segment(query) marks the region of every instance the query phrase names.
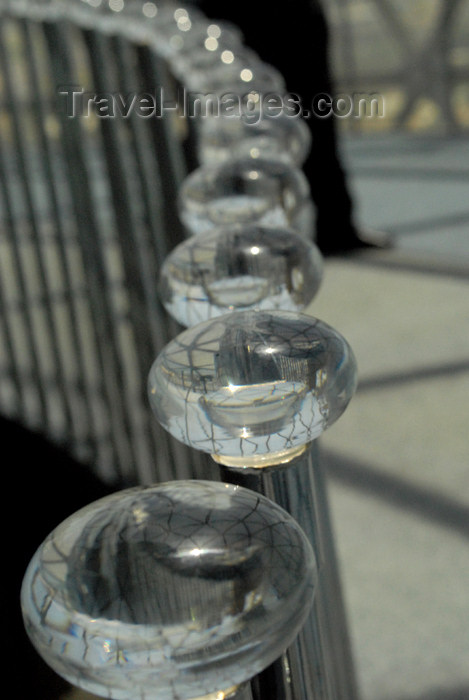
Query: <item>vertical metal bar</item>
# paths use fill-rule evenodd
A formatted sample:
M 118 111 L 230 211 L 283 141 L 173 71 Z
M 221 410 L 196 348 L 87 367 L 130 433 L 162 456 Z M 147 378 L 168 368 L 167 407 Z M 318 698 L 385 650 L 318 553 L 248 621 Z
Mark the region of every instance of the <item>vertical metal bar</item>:
M 24 386 L 24 374 L 19 366 L 14 339 L 14 333 L 11 321 L 12 309 L 4 283 L 5 275 L 2 269 L 2 249 L 5 254 L 6 241 L 2 241 L 0 249 L 0 322 L 2 327 L 1 338 L 3 339 L 5 359 L 5 365 L 1 367 L 0 386 L 5 380 L 5 375 L 10 378 L 14 388 L 16 396 L 16 400 L 13 408 L 11 401 L 5 400 L 2 404 L 2 409 L 19 417 L 24 421 L 27 419 L 27 407 L 26 394 Z
M 67 233 L 63 224 L 64 212 L 59 203 L 60 197 L 57 186 L 51 140 L 46 131 L 46 123 L 51 107 L 47 102 L 52 97 L 48 88 L 43 88 L 43 82 L 39 67 L 43 68 L 43 62 L 38 54 L 43 47 L 40 26 L 26 21 L 20 25 L 24 40 L 25 56 L 29 74 L 28 90 L 32 96 L 30 107 L 37 133 L 36 145 L 38 149 L 39 159 L 40 175 L 48 196 L 49 209 L 47 213 L 54 235 L 54 239 L 63 286 L 63 302 L 66 312 L 66 327 L 61 327 L 61 332 L 70 336 L 67 344 L 68 364 L 74 368 L 73 373 L 78 379 L 77 386 L 68 378 L 67 392 L 78 409 L 79 419 L 82 424 L 76 437 L 77 444 L 87 440 L 83 436 L 96 437 L 93 404 L 89 389 L 85 356 L 74 297 L 73 277 L 66 249 Z M 60 353 L 66 354 L 63 348 Z
M 140 423 L 139 440 L 147 442 L 148 437 L 153 436 L 154 447 L 158 449 L 158 478 L 168 480 L 174 472 L 174 462 L 176 455 L 168 449 L 168 439 L 156 434 L 156 425 L 147 408 L 146 377 L 158 347 L 164 347 L 160 339 L 166 340 L 165 326 L 163 322 L 163 315 L 156 307 L 157 292 L 155 270 L 148 270 L 151 260 L 146 254 L 143 238 L 144 219 L 136 212 L 136 199 L 140 195 L 131 189 L 130 182 L 138 176 L 135 166 L 135 154 L 127 149 L 127 133 L 121 134 L 123 130 L 127 131 L 127 121 L 116 117 L 108 119 L 101 119 L 100 124 L 108 176 L 115 215 L 116 232 L 122 254 L 125 289 L 128 296 L 128 315 L 136 351 L 133 355 L 137 364 L 134 382 L 138 382 L 137 392 L 140 399 L 139 419 Z M 111 68 L 114 63 L 110 51 L 109 38 L 87 29 L 83 34 L 88 48 L 95 87 L 98 94 L 108 93 L 116 87 L 116 81 Z M 150 455 L 153 451 L 147 446 L 147 459 L 141 461 L 138 478 L 142 483 L 150 483 L 155 480 L 155 470 Z M 127 338 L 127 347 L 120 347 L 121 354 L 129 353 L 131 339 Z M 146 313 L 150 307 L 153 312 L 153 318 Z
M 108 411 L 111 431 L 111 445 L 117 478 L 125 482 L 132 478 L 134 455 L 128 418 L 123 401 L 125 390 L 123 367 L 117 352 L 112 310 L 109 303 L 106 271 L 100 244 L 101 236 L 95 202 L 92 195 L 89 168 L 90 149 L 85 151 L 86 139 L 78 118 L 68 118 L 59 104 L 58 109 L 62 133 L 62 146 L 72 198 L 83 260 L 87 277 L 90 311 L 92 315 L 97 351 L 97 359 L 102 376 L 103 396 Z M 77 81 L 71 66 L 69 26 L 65 23 L 45 22 L 44 29 L 53 74 L 57 86 L 77 85 Z
M 14 155 L 18 169 L 21 194 L 31 228 L 32 235 L 30 241 L 34 252 L 39 280 L 39 287 L 42 298 L 42 314 L 36 314 L 36 321 L 41 324 L 39 353 L 45 361 L 47 353 L 51 353 L 49 365 L 51 370 L 55 373 L 55 385 L 56 393 L 54 399 L 59 401 L 63 416 L 63 424 L 59 429 L 61 434 L 72 434 L 73 428 L 72 410 L 67 390 L 66 376 L 63 361 L 57 341 L 57 332 L 52 310 L 50 283 L 47 273 L 43 249 L 41 224 L 33 193 L 33 186 L 26 147 L 28 136 L 23 124 L 22 106 L 17 95 L 10 63 L 10 58 L 5 49 L 6 40 L 5 31 L 0 41 L 0 69 L 3 75 L 5 90 L 9 97 Z M 52 416 L 52 403 L 49 409 Z
M 31 391 L 23 391 L 23 411 L 19 419 L 49 428 L 49 410 L 46 395 L 46 388 L 42 379 L 42 373 L 39 361 L 39 356 L 34 329 L 34 323 L 20 251 L 20 237 L 17 222 L 14 215 L 8 184 L 6 158 L 0 138 L 0 187 L 1 197 L 5 211 L 5 221 L 4 236 L 9 252 L 9 260 L 14 266 L 8 271 L 15 279 L 20 298 L 15 302 L 7 298 L 6 285 L 6 275 L 2 276 L 2 285 L 5 308 L 5 324 L 10 328 L 9 336 L 12 340 L 21 323 L 23 334 L 23 355 L 27 355 L 29 364 L 30 382 L 29 389 L 35 387 L 37 395 L 37 406 L 32 410 L 33 415 L 28 416 L 28 410 L 26 396 L 31 394 Z M 15 364 L 23 382 L 25 378 L 26 369 L 19 366 L 15 356 Z M 13 351 L 15 355 L 17 351 L 14 346 Z
M 109 128 L 109 147 L 115 146 L 115 151 L 109 154 L 111 158 L 116 158 L 116 151 L 127 148 L 129 159 L 133 161 L 134 169 L 132 173 L 126 173 L 122 159 L 112 164 L 118 168 L 122 182 L 120 189 L 128 189 L 130 178 L 135 177 L 138 184 L 138 194 L 141 199 L 141 213 L 135 212 L 132 206 L 132 195 L 130 191 L 126 192 L 128 200 L 128 218 L 133 220 L 128 230 L 128 234 L 132 239 L 136 257 L 135 264 L 140 276 L 140 280 L 133 280 L 133 284 L 140 284 L 139 296 L 146 312 L 146 324 L 143 330 L 145 334 L 151 333 L 153 352 L 159 352 L 176 330 L 176 324 L 167 315 L 159 301 L 158 292 L 158 279 L 161 266 L 170 248 L 166 235 L 163 217 L 162 185 L 154 153 L 148 154 L 151 143 L 151 135 L 148 130 L 154 125 L 139 117 L 133 109 L 125 119 L 118 119 L 129 138 L 128 144 L 119 143 L 117 129 Z M 133 72 L 131 65 L 135 56 L 133 48 L 120 37 L 112 37 L 110 42 L 121 94 L 125 96 L 142 88 L 139 75 Z M 105 75 L 105 67 L 100 72 Z
M 195 158 L 195 148 L 193 143 L 184 143 L 184 138 L 177 131 L 174 120 L 179 119 L 183 120 L 184 116 L 175 117 L 173 111 L 165 112 L 165 104 L 160 104 L 160 116 L 150 122 L 150 138 L 153 145 L 152 152 L 157 161 L 162 189 L 163 208 L 162 213 L 164 225 L 162 231 L 157 233 L 159 239 L 164 236 L 166 250 L 170 250 L 186 238 L 179 218 L 177 204 L 180 186 L 188 171 L 189 154 L 188 149 L 194 148 L 191 158 Z M 174 82 L 169 74 L 166 65 L 150 46 L 136 47 L 138 72 L 145 89 L 150 92 L 154 91 L 164 100 L 169 97 L 181 98 L 180 87 Z M 171 449 L 177 457 L 174 464 L 173 478 L 208 478 L 214 480 L 219 480 L 219 473 L 210 457 L 206 454 L 188 449 L 176 440 L 171 440 Z M 173 338 L 182 329 L 172 320 L 168 330 Z M 162 245 L 160 240 L 157 245 L 160 251 Z
M 221 480 L 240 485 L 261 493 L 277 503 L 293 515 L 308 536 L 315 552 L 319 566 L 319 583 L 312 612 L 297 640 L 282 659 L 261 675 L 257 682 L 262 698 L 269 687 L 269 698 L 275 687 L 277 694 L 270 697 L 280 700 L 354 700 L 358 695 L 342 595 L 338 573 L 337 559 L 332 534 L 327 497 L 322 471 L 315 444 L 311 449 L 282 468 L 268 469 L 235 469 L 222 467 Z
M 142 270 L 144 284 L 148 286 L 147 298 L 151 306 L 149 310 L 149 328 L 154 334 L 156 327 L 160 332 L 164 330 L 159 322 L 161 315 L 166 315 L 157 297 L 157 275 L 161 265 L 172 247 L 171 242 L 167 239 L 163 213 L 164 209 L 162 177 L 158 155 L 152 147 L 153 143 L 151 131 L 154 127 L 155 118 L 139 118 L 136 114 L 135 110 L 131 110 L 126 120 L 130 139 L 130 145 L 136 165 L 136 174 L 141 192 L 144 220 L 149 233 L 141 239 L 145 249 L 141 251 L 142 262 L 149 257 L 146 255 L 147 249 L 155 269 Z M 145 77 L 139 74 L 137 48 L 118 35 L 110 38 L 121 94 L 125 96 L 134 93 L 151 92 L 152 86 L 145 84 Z M 155 348 L 162 339 L 160 333 L 154 338 Z M 174 332 L 171 321 L 167 326 L 170 334 Z M 152 316 L 155 311 L 157 316 Z
M 3 128 L 3 137 L 0 141 L 0 191 L 4 209 L 5 225 L 3 235 L 8 246 L 14 268 L 10 271 L 16 281 L 20 296 L 20 305 L 24 318 L 23 330 L 24 350 L 28 357 L 30 365 L 31 381 L 37 391 L 37 403 L 33 420 L 38 424 L 49 427 L 49 411 L 45 387 L 41 378 L 42 374 L 39 362 L 39 354 L 34 329 L 34 323 L 29 298 L 26 279 L 20 253 L 20 236 L 18 223 L 14 213 L 15 209 L 13 195 L 10 190 L 11 184 L 11 179 L 8 175 L 11 164 L 4 148 L 6 125 L 11 123 L 9 95 L 7 91 L 4 95 L 4 111 L 6 118 Z M 14 335 L 13 326 L 13 311 L 9 309 L 8 315 L 4 317 L 10 328 L 10 337 Z M 0 29 L 2 36 L 5 30 L 5 23 L 3 20 Z M 23 377 L 25 372 L 18 369 Z M 24 414 L 21 419 L 29 419 Z M 18 318 L 15 323 L 18 325 Z
M 453 84 L 449 62 L 450 40 L 451 27 L 462 0 L 447 0 L 442 4 L 435 29 L 434 34 L 429 47 L 433 54 L 439 57 L 433 88 L 436 100 L 440 108 L 448 128 L 453 131 L 457 131 L 458 127 L 452 106 L 451 94 L 453 89 Z
M 146 337 L 149 333 L 153 342 L 144 344 L 136 326 L 138 346 L 147 348 L 152 354 L 144 353 L 141 374 L 145 390 L 144 402 L 148 409 L 146 393 L 146 379 L 150 365 L 169 340 L 180 331 L 179 325 L 169 316 L 158 300 L 158 281 L 161 266 L 174 243 L 171 230 L 167 230 L 164 218 L 164 195 L 159 168 L 164 160 L 166 151 L 160 152 L 153 147 L 155 143 L 160 146 L 162 142 L 158 138 L 154 143 L 152 132 L 157 127 L 154 116 L 148 119 L 139 117 L 132 109 L 121 125 L 126 128 L 128 139 L 124 139 L 131 160 L 135 161 L 135 168 L 132 176 L 139 185 L 142 209 L 140 215 L 128 209 L 134 223 L 122 235 L 131 237 L 136 257 L 135 263 L 141 284 L 138 303 L 146 310 L 145 325 L 142 330 Z M 110 48 L 119 88 L 122 96 L 149 94 L 155 94 L 155 86 L 146 83 L 147 76 L 140 73 L 141 65 L 138 57 L 139 49 L 130 45 L 125 39 L 116 36 L 110 38 Z M 170 472 L 165 471 L 165 462 L 158 461 L 157 469 L 153 468 L 153 479 L 173 478 L 177 475 L 184 479 L 196 473 L 207 474 L 207 466 L 210 462 L 206 457 L 189 450 L 157 426 L 155 436 L 160 452 L 165 444 L 170 455 L 167 459 Z M 123 188 L 129 181 L 129 173 L 125 172 L 121 163 L 113 163 L 112 174 L 120 171 Z M 118 135 L 114 129 L 114 139 L 110 146 L 110 154 L 113 159 L 118 151 L 124 147 L 118 140 Z M 134 285 L 135 279 L 131 270 L 128 285 Z M 155 422 L 150 411 L 150 424 L 154 426 Z M 173 169 L 166 173 L 166 178 L 172 177 Z M 128 201 L 132 202 L 133 196 L 128 192 Z M 165 205 L 175 207 L 175 202 L 170 202 Z M 106 74 L 103 69 L 99 75 Z M 102 61 L 108 65 L 110 61 Z
M 183 228 L 179 219 L 176 204 L 178 199 L 179 187 L 186 174 L 182 151 L 179 140 L 176 136 L 171 121 L 172 112 L 166 109 L 165 105 L 161 103 L 161 117 L 155 120 L 151 132 L 155 151 L 158 155 L 163 191 L 165 228 L 170 246 L 173 247 L 184 239 Z M 169 88 L 169 84 L 165 77 L 165 67 L 150 47 L 143 46 L 138 48 L 138 57 L 141 74 L 145 80 L 145 84 L 162 90 L 163 99 Z

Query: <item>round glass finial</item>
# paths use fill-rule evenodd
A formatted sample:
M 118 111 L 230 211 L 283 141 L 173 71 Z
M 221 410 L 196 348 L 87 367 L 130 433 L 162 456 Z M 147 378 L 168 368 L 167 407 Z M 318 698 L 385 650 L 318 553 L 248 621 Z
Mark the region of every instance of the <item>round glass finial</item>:
M 191 326 L 234 310 L 258 309 L 281 309 L 295 311 L 303 309 L 313 298 L 320 286 L 323 267 L 321 254 L 315 245 L 291 230 L 252 224 L 218 228 L 203 234 L 189 238 L 174 249 L 165 261 L 160 277 L 160 297 L 170 315 L 184 326 Z
M 188 19 L 191 22 L 198 21 L 203 21 L 205 18 L 205 14 L 191 4 L 184 6 L 180 6 L 176 3 L 156 0 L 140 0 L 137 2 L 134 0 L 106 0 L 105 4 L 109 5 L 109 9 L 120 9 L 122 15 L 129 17 L 136 17 L 145 22 L 153 24 L 156 26 L 164 26 L 172 28 L 179 23 L 183 32 Z
M 188 10 L 171 3 L 167 5 L 157 6 L 157 13 L 152 21 L 140 22 L 141 27 L 147 28 L 146 40 L 156 53 L 168 61 L 181 52 L 186 52 L 199 47 L 203 45 L 209 23 L 205 15 L 192 5 Z
M 189 235 L 204 233 L 216 227 L 238 223 L 243 224 L 256 223 L 294 229 L 310 241 L 313 236 L 313 212 L 308 182 L 303 172 L 289 163 L 276 159 L 261 158 L 254 160 L 250 157 L 230 160 L 218 165 L 210 165 L 199 167 L 186 178 L 181 186 L 179 207 L 180 217 Z
M 198 79 L 205 71 L 210 70 L 217 64 L 223 64 L 222 57 L 230 59 L 230 53 L 234 55 L 243 50 L 243 40 L 242 35 L 238 28 L 228 23 L 222 22 L 207 24 L 205 35 L 197 46 L 193 46 L 188 50 L 181 50 L 172 57 L 169 62 L 173 73 L 186 88 L 196 89 Z
M 325 323 L 304 314 L 282 311 L 248 311 L 230 313 L 184 331 L 165 347 L 154 363 L 149 374 L 149 395 L 151 405 L 160 423 L 178 440 L 195 448 L 212 454 L 225 464 L 258 467 L 275 464 L 316 438 L 342 414 L 355 391 L 357 378 L 356 364 L 351 348 L 341 335 Z
M 248 99 L 251 93 L 257 93 L 261 99 L 268 93 L 274 93 L 285 97 L 287 93 L 283 76 L 273 65 L 264 62 L 259 57 L 255 61 L 249 60 L 242 65 L 238 65 L 236 70 L 216 71 L 208 72 L 203 80 L 201 75 L 197 86 L 200 91 L 209 92 L 219 96 L 227 96 L 222 100 L 224 111 L 228 108 L 232 115 L 235 104 L 233 98 L 240 97 L 240 104 L 246 105 L 249 101 L 253 103 L 253 98 Z
M 242 66 L 237 65 L 237 71 L 230 70 L 199 72 L 198 77 L 198 85 L 196 90 L 189 85 L 184 85 L 190 89 L 186 96 L 186 113 L 195 118 L 195 128 L 199 129 L 203 118 L 214 116 L 224 118 L 242 117 L 252 124 L 263 117 L 266 96 L 280 102 L 287 111 L 290 107 L 294 110 L 298 110 L 298 100 L 287 93 L 283 77 L 273 66 L 266 64 L 259 59 L 255 59 Z
M 317 576 L 316 561 L 306 536 L 291 516 L 264 497 L 241 487 L 205 481 L 180 481 L 123 491 L 84 507 L 57 527 L 37 550 L 25 574 L 22 590 L 22 605 L 25 624 L 31 640 L 46 662 L 69 682 L 97 695 L 122 700 L 186 700 L 220 692 L 220 696 L 247 680 L 278 658 L 298 633 L 310 609 Z
M 310 150 L 311 144 L 311 133 L 303 119 L 283 113 L 274 116 L 258 113 L 223 117 L 209 115 L 200 121 L 198 132 L 198 158 L 201 165 L 219 164 L 231 158 L 248 157 L 254 158 L 273 157 L 290 161 L 294 165 L 298 167 L 302 166 Z
M 231 39 L 226 35 L 224 42 L 219 42 L 216 50 L 209 51 L 205 49 L 206 40 L 191 54 L 186 51 L 183 56 L 177 56 L 171 62 L 173 71 L 185 87 L 193 91 L 206 88 L 210 79 L 217 86 L 223 79 L 230 80 L 236 80 L 248 70 L 252 70 L 251 66 L 257 65 L 260 60 L 255 52 L 249 49 L 234 35 Z

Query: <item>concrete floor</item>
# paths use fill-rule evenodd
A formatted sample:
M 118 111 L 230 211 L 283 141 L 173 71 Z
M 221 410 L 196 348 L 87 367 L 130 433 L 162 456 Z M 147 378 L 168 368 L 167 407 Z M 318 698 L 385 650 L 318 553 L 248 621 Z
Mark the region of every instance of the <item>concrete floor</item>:
M 466 194 L 469 175 L 469 139 L 441 140 L 392 136 L 351 140 L 344 144 L 361 223 L 396 233 L 396 250 L 327 261 L 324 285 L 309 310 L 340 330 L 354 347 L 360 370 L 359 392 L 342 418 L 322 439 L 323 456 L 329 467 L 331 500 L 363 700 L 452 700 L 469 698 L 469 444 L 467 439 L 469 407 L 469 206 Z

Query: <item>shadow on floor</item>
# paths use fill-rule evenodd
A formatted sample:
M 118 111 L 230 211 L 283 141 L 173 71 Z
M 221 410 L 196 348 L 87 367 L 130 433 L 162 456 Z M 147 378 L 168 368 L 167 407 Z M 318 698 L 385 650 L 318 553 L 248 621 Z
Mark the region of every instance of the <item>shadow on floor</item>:
M 395 700 L 468 700 L 469 696 L 469 686 L 464 687 L 449 689 L 440 689 L 430 693 L 427 692 L 423 695 L 401 696 Z
M 377 471 L 371 467 L 327 450 L 323 452 L 322 456 L 328 476 L 349 487 L 384 501 L 389 504 L 424 518 L 439 526 L 452 530 L 469 539 L 469 507 L 432 490 L 417 486 L 399 477 Z M 467 700 L 469 696 L 467 690 L 466 695 L 456 696 Z M 443 700 L 443 695 L 436 695 L 437 700 Z M 426 696 L 424 700 L 432 700 Z

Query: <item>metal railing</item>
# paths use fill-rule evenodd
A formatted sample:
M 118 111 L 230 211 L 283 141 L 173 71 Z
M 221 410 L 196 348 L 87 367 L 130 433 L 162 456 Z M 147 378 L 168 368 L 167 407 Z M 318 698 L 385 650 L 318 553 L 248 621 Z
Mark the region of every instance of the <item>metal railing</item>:
M 156 424 L 147 400 L 147 375 L 152 362 L 179 329 L 159 304 L 157 284 L 160 268 L 170 249 L 184 238 L 177 206 L 180 187 L 194 163 L 191 121 L 171 118 L 146 120 L 133 113 L 118 119 L 70 114 L 70 95 L 89 91 L 94 95 L 129 95 L 136 86 L 141 94 L 160 86 L 173 95 L 178 83 L 143 26 L 98 12 L 94 2 L 63 3 L 59 0 L 35 4 L 24 2 L 0 4 L 0 130 L 2 136 L 0 150 L 0 412 L 62 444 L 112 485 L 143 484 L 186 478 L 220 479 L 210 459 L 179 444 Z M 355 700 L 356 690 L 322 474 L 315 457 L 310 457 L 301 482 L 280 484 L 283 498 L 297 504 L 300 516 L 310 527 L 321 562 L 321 580 L 307 645 L 302 640 L 291 658 L 301 662 L 299 669 L 282 667 L 283 685 L 276 690 L 278 697 L 306 700 L 313 689 L 317 700 Z M 267 698 L 262 678 L 258 697 Z M 309 493 L 302 484 L 314 484 Z M 289 679 L 298 678 L 297 690 Z
M 159 479 L 198 470 L 197 459 L 155 425 L 146 402 L 146 375 L 152 360 L 173 334 L 176 327 L 160 305 L 156 288 L 160 264 L 182 235 L 175 205 L 179 183 L 186 172 L 183 144 L 169 119 L 147 121 L 130 114 L 128 119 L 69 118 L 63 92 L 70 86 L 82 86 L 94 92 L 113 91 L 125 94 L 130 88 L 161 85 L 169 80 L 156 53 L 117 34 L 104 35 L 99 29 L 85 28 L 64 19 L 44 21 L 2 15 L 0 65 L 3 86 L 1 98 L 0 205 L 2 224 L 0 263 L 1 338 L 0 405 L 2 413 L 64 445 L 108 481 L 146 483 L 155 479 L 157 463 Z

